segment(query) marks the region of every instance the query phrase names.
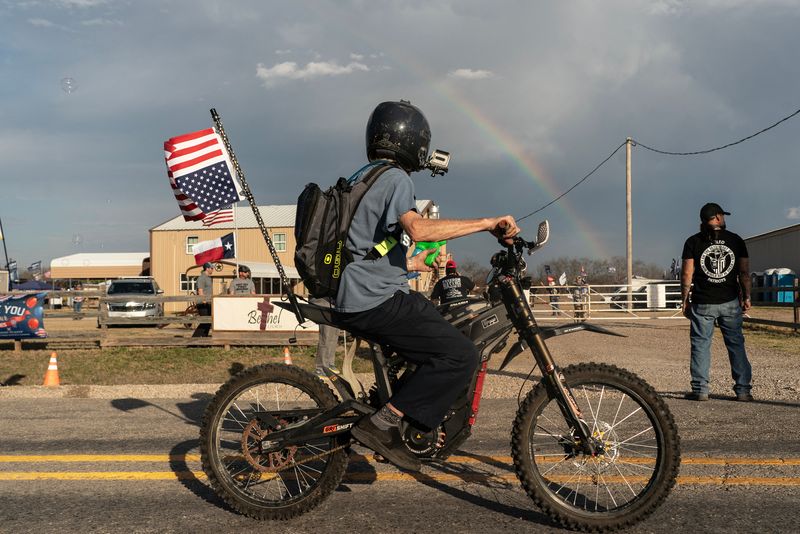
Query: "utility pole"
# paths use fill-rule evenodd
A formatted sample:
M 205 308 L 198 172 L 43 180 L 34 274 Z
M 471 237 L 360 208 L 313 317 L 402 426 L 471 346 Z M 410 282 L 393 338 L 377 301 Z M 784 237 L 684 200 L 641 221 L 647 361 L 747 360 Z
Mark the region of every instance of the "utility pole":
M 633 275 L 632 270 L 632 224 L 631 179 L 631 156 L 632 138 L 627 136 L 626 145 L 626 235 L 627 239 L 626 254 L 626 273 L 627 295 L 628 309 L 632 309 L 632 279 Z

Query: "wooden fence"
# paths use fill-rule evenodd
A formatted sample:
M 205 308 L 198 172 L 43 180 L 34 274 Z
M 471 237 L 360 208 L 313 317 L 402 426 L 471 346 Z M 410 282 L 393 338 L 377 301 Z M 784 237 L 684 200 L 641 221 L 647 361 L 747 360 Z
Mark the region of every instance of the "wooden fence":
M 117 297 L 96 291 L 44 291 L 49 297 L 45 309 L 45 328 L 49 319 L 87 319 L 95 321 L 98 328 L 79 332 L 53 332 L 51 336 L 43 339 L 1 340 L 14 344 L 14 350 L 21 350 L 23 343 L 29 348 L 80 348 L 126 346 L 221 346 L 227 349 L 233 346 L 280 346 L 290 344 L 307 345 L 317 344 L 318 332 L 306 332 L 299 328 L 296 332 L 213 332 L 211 337 L 191 337 L 197 325 L 212 323 L 212 317 L 198 315 L 195 303 L 203 301 L 204 297 L 194 295 Z M 602 293 L 590 287 L 589 297 L 577 307 L 565 293 L 563 302 L 553 304 L 546 292 L 549 287 L 543 287 L 530 295 L 537 321 L 566 320 L 613 320 L 681 318 L 680 310 L 662 311 L 656 317 L 647 310 L 633 311 L 623 302 L 616 308 L 605 302 L 605 297 L 613 293 Z M 800 296 L 797 279 L 792 287 L 752 288 L 753 295 L 773 293 L 793 296 L 789 302 L 756 302 L 758 308 L 792 308 L 792 321 L 780 321 L 745 316 L 747 323 L 792 329 L 796 334 L 800 329 Z M 132 300 L 138 303 L 153 303 L 160 310 L 166 302 L 185 302 L 187 307 L 183 311 L 167 315 L 162 314 L 152 317 L 113 317 L 108 314 L 108 303 L 127 302 Z M 84 297 L 83 310 L 79 313 L 68 307 L 70 299 L 76 296 Z M 154 327 L 145 334 L 138 328 L 134 332 L 124 327 Z M 62 299 L 62 307 L 52 306 L 53 297 Z M 18 291 L 11 294 L 28 294 L 32 291 Z M 179 324 L 181 329 L 167 328 Z M 596 304 L 595 299 L 602 301 L 603 305 Z
M 753 295 L 776 294 L 776 302 L 757 302 L 758 306 L 785 308 L 792 308 L 792 322 L 770 320 L 757 318 L 745 317 L 745 322 L 785 328 L 791 328 L 796 334 L 800 329 L 800 291 L 798 291 L 798 280 L 796 277 L 793 282 L 793 286 L 787 286 L 752 288 L 751 292 Z M 777 302 L 780 295 L 791 296 L 790 302 Z
M 161 295 L 150 296 L 138 295 L 134 297 L 109 295 L 95 291 L 46 291 L 49 300 L 53 297 L 65 299 L 60 308 L 45 304 L 45 326 L 48 330 L 49 337 L 6 341 L 13 342 L 15 350 L 22 350 L 23 343 L 28 348 L 88 348 L 124 346 L 171 346 L 178 347 L 201 346 L 220 346 L 228 349 L 233 346 L 283 346 L 288 344 L 307 345 L 317 344 L 318 332 L 306 332 L 299 328 L 296 332 L 212 332 L 210 337 L 191 337 L 198 324 L 212 324 L 212 317 L 198 315 L 196 303 L 204 301 L 206 297 L 194 295 L 167 296 Z M 147 317 L 122 317 L 109 314 L 109 304 L 134 302 L 138 305 L 154 304 L 156 310 L 162 310 L 166 302 L 186 302 L 185 310 L 171 314 L 156 313 Z M 62 328 L 56 331 L 47 327 L 49 319 L 79 319 L 93 321 L 98 328 L 76 328 L 74 332 Z M 67 307 L 67 300 L 76 296 L 84 296 L 83 310 L 79 313 Z M 31 291 L 11 292 L 21 295 L 32 293 Z M 153 327 L 145 332 L 144 327 Z

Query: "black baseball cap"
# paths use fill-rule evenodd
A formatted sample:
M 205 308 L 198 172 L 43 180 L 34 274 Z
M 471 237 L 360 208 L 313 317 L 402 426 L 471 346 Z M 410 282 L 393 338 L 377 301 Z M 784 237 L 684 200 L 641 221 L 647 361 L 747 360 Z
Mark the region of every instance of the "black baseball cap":
M 247 273 L 251 272 L 249 268 L 245 265 L 241 265 L 241 263 L 238 268 L 238 272 L 242 272 Z
M 700 217 L 703 222 L 707 221 L 719 214 L 731 215 L 731 213 L 724 211 L 719 204 L 713 203 L 707 203 L 701 208 L 700 213 Z
M 203 265 L 203 269 L 214 268 L 214 265 L 210 262 L 205 262 Z

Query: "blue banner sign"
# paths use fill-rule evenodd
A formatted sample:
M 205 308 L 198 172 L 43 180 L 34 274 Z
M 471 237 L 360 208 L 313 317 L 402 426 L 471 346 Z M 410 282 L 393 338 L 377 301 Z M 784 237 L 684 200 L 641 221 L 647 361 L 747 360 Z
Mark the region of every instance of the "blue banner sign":
M 23 295 L 11 295 L 0 297 L 0 339 L 45 338 L 47 334 L 44 328 L 43 313 L 43 307 L 46 293 L 42 292 Z

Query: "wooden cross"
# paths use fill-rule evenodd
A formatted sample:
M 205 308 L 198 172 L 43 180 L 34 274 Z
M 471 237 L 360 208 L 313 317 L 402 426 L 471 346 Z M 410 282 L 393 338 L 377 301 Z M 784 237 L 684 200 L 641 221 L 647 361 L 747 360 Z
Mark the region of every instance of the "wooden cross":
M 268 297 L 264 297 L 263 302 L 257 304 L 257 308 L 261 313 L 260 330 L 265 330 L 267 322 L 268 316 L 274 309 L 274 306 L 270 302 Z

